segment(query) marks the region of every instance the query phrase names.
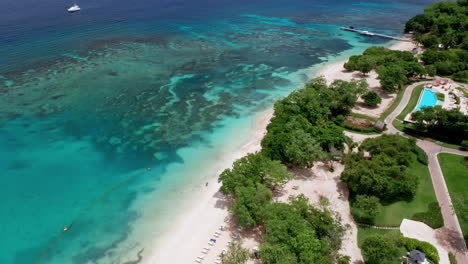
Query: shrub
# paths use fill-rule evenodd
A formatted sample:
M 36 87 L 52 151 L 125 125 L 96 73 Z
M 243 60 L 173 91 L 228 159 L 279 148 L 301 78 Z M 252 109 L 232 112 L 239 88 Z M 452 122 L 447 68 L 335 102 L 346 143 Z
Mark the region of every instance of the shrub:
M 457 95 L 452 92 L 449 92 L 449 94 L 453 96 L 455 100 L 455 104 L 459 105 L 460 103 L 460 99 Z
M 441 93 L 436 93 L 437 100 L 442 101 L 446 100 L 445 99 L 445 94 Z
M 374 91 L 368 91 L 367 93 L 362 96 L 362 99 L 363 97 L 365 103 L 370 106 L 376 106 L 381 103 L 382 100 L 380 96 Z
M 451 264 L 456 264 L 458 263 L 455 256 L 452 252 L 449 252 L 448 255 L 450 263 Z
M 428 165 L 428 157 L 424 150 L 418 147 L 416 147 L 414 151 L 417 156 L 417 160 L 421 163 L 425 165 Z
M 453 79 L 457 81 L 464 82 L 466 82 L 468 79 L 468 70 L 463 70 L 465 71 L 461 71 L 457 73 L 453 74 Z
M 351 211 L 354 217 L 358 222 L 372 224 L 374 223 L 374 219 L 381 211 L 379 198 L 373 196 L 361 195 L 357 195 L 352 207 Z
M 440 208 L 437 202 L 433 202 L 428 205 L 428 210 L 425 212 L 417 213 L 411 218 L 414 220 L 422 222 L 435 229 L 438 228 L 442 227 L 444 224 L 443 219 Z
M 392 236 L 388 236 L 377 234 L 368 237 L 364 242 L 361 248 L 363 255 L 365 258 L 365 263 L 371 264 L 390 263 L 395 263 L 395 261 L 399 256 L 399 244 L 398 239 Z
M 438 263 L 440 259 L 437 249 L 431 244 L 427 242 L 421 241 L 414 239 L 405 237 L 404 240 L 404 244 L 407 250 L 410 251 L 414 249 L 418 250 L 426 254 L 426 257 L 430 260 L 436 263 Z
M 461 149 L 464 150 L 468 150 L 468 140 L 463 140 L 461 143 Z

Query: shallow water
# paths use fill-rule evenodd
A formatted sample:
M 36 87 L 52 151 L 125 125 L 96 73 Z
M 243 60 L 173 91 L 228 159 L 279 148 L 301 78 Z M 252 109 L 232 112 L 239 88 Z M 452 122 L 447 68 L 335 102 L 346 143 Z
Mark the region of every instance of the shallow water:
M 56 1 L 5 0 L 0 3 L 0 169 L 0 234 L 0 263 L 33 263 L 45 252 L 40 263 L 123 263 L 127 252 L 144 248 L 148 254 L 151 239 L 161 234 L 189 191 L 180 186 L 194 186 L 215 175 L 210 166 L 248 140 L 250 126 L 254 115 L 271 106 L 275 100 L 304 84 L 318 64 L 361 51 L 372 44 L 387 45 L 387 40 L 365 37 L 339 30 L 339 26 L 350 25 L 395 35 L 400 34 L 405 20 L 421 11 L 430 1 L 382 1 L 378 3 L 337 0 L 327 2 L 295 0 L 267 1 L 188 1 L 184 0 L 134 1 L 108 0 L 104 1 L 80 1 L 82 13 L 66 14 L 67 3 Z M 47 248 L 70 222 L 72 226 L 51 248 Z M 102 194 L 123 182 L 123 186 L 99 200 Z M 148 226 L 146 234 L 134 231 Z

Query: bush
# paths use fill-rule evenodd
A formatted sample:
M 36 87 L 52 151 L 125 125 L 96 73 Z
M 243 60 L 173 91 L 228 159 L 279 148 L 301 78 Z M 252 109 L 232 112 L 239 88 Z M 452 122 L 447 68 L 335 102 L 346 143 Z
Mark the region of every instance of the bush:
M 468 140 L 463 140 L 461 143 L 461 149 L 464 150 L 468 150 Z
M 376 234 L 368 237 L 363 243 L 361 248 L 363 255 L 365 258 L 365 263 L 370 264 L 391 263 L 395 263 L 399 256 L 399 240 L 395 237 Z
M 414 151 L 417 156 L 417 161 L 425 165 L 428 165 L 428 157 L 424 150 L 418 147 L 416 147 Z
M 363 97 L 365 103 L 370 106 L 376 106 L 381 103 L 382 100 L 380 96 L 374 91 L 368 91 L 367 93 L 362 96 L 362 99 Z
M 405 237 L 404 239 L 404 243 L 407 250 L 410 251 L 415 249 L 420 251 L 426 254 L 426 257 L 431 261 L 438 263 L 440 259 L 437 249 L 431 244 L 427 242 L 421 241 L 414 239 Z
M 456 264 L 458 263 L 455 256 L 452 252 L 449 252 L 448 255 L 450 263 L 451 264 Z
M 462 82 L 466 82 L 468 79 L 468 70 L 463 70 L 465 71 L 461 71 L 457 73 L 453 74 L 453 79 L 456 81 Z
M 433 202 L 428 205 L 428 211 L 420 213 L 416 213 L 412 218 L 414 220 L 422 222 L 435 229 L 442 227 L 444 225 L 443 218 L 441 212 L 441 210 L 437 202 Z
M 373 196 L 361 195 L 357 195 L 355 200 L 352 205 L 353 205 L 351 211 L 353 216 L 357 222 L 370 224 L 374 224 L 374 218 L 380 213 L 381 209 L 380 202 L 379 198 Z
M 453 96 L 455 100 L 455 104 L 459 105 L 460 103 L 460 99 L 457 95 L 452 92 L 449 92 L 449 94 Z
M 445 99 L 445 94 L 441 93 L 436 93 L 437 100 L 442 101 L 446 100 Z

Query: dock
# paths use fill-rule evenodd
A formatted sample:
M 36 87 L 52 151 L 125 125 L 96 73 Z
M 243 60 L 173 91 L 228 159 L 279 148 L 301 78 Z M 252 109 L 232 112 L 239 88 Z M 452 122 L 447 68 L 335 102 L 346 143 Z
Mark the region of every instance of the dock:
M 360 33 L 358 34 L 369 36 L 374 36 L 391 39 L 395 40 L 411 42 L 413 40 L 409 39 L 403 38 L 386 35 L 372 32 L 369 31 L 359 30 L 352 27 L 341 27 L 342 30 L 345 30 Z

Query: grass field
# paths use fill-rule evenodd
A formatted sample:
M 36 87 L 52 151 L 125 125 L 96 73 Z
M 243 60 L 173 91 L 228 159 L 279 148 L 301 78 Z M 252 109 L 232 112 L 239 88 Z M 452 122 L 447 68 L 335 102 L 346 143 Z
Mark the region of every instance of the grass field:
M 468 159 L 463 156 L 445 153 L 438 154 L 438 159 L 452 200 L 457 199 L 457 197 L 462 197 L 467 199 L 468 195 Z M 466 216 L 468 212 L 462 210 L 462 208 L 455 202 L 455 211 L 457 215 L 460 224 L 466 241 L 468 240 L 468 220 Z
M 375 219 L 375 225 L 400 225 L 401 221 L 405 218 L 411 219 L 414 214 L 427 211 L 429 203 L 437 201 L 434 191 L 430 174 L 427 166 L 421 163 L 416 160 L 416 154 L 409 168 L 410 172 L 420 177 L 420 182 L 415 197 L 409 202 L 405 201 L 401 201 L 382 206 L 382 211 Z
M 415 87 L 413 91 L 410 99 L 408 103 L 404 109 L 397 117 L 393 122 L 393 124 L 398 130 L 402 131 L 404 127 L 404 125 L 401 121 L 412 111 L 413 111 L 417 104 L 421 93 L 424 87 L 424 85 L 420 85 L 416 87 Z
M 384 121 L 388 116 L 391 112 L 392 113 L 395 109 L 400 103 L 403 97 L 405 91 L 410 84 L 406 85 L 399 91 L 399 92 L 397 96 L 391 106 L 383 113 L 381 115 L 378 120 L 380 121 Z

